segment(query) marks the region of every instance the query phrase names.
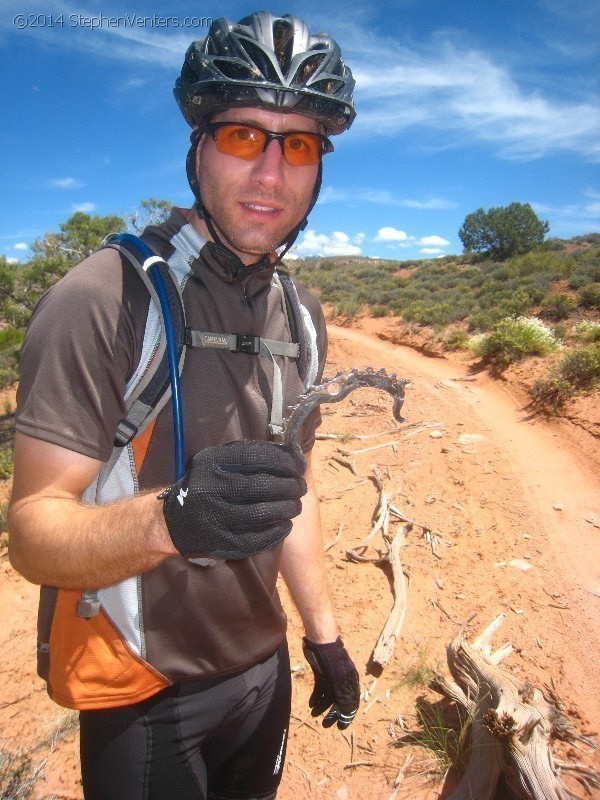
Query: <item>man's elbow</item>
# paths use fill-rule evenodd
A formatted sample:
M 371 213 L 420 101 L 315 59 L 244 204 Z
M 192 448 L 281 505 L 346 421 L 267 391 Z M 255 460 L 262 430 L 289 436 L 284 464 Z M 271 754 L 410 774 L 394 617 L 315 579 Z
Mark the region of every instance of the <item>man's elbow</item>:
M 12 568 L 30 582 L 36 584 L 41 584 L 42 581 L 37 574 L 37 571 L 28 552 L 29 549 L 26 544 L 25 539 L 18 526 L 13 514 L 9 511 L 7 522 L 8 540 L 8 556 Z

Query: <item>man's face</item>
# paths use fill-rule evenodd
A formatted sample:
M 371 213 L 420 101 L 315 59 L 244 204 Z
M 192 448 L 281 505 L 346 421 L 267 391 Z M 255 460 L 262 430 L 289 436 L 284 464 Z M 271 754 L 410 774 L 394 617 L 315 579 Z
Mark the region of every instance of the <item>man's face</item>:
M 252 264 L 266 253 L 272 252 L 303 218 L 308 210 L 318 171 L 318 165 L 291 166 L 284 159 L 279 142 L 273 139 L 264 152 L 254 160 L 250 161 L 218 152 L 213 137 L 205 133 L 197 150 L 196 166 L 203 204 L 210 215 L 217 232 L 227 246 L 237 254 L 245 265 Z M 210 122 L 232 121 L 253 124 L 272 132 L 303 131 L 318 133 L 318 124 L 314 120 L 303 115 L 270 111 L 260 108 L 237 108 L 214 115 Z

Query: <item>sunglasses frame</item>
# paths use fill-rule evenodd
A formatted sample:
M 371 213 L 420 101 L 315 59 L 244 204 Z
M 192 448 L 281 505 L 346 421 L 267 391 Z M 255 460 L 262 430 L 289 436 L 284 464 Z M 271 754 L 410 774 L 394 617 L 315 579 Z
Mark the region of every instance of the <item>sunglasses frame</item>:
M 199 135 L 205 132 L 209 133 L 216 142 L 217 140 L 217 131 L 221 128 L 227 126 L 236 126 L 258 131 L 266 136 L 265 143 L 261 150 L 256 154 L 255 158 L 265 152 L 271 141 L 276 140 L 280 145 L 283 157 L 290 166 L 312 166 L 312 164 L 299 165 L 291 164 L 287 160 L 284 146 L 286 137 L 302 134 L 318 138 L 321 145 L 321 149 L 319 161 L 317 164 L 321 162 L 323 156 L 334 151 L 334 146 L 329 138 L 321 134 L 310 131 L 289 131 L 278 133 L 270 131 L 252 123 L 243 122 L 231 120 L 211 123 L 206 123 L 195 130 L 195 134 Z M 241 158 L 232 153 L 225 154 Z M 254 158 L 242 160 L 256 160 Z

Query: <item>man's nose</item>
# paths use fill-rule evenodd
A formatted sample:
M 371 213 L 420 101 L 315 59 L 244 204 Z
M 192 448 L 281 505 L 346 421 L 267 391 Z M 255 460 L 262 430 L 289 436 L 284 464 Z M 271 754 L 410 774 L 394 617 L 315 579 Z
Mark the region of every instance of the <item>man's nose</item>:
M 283 172 L 285 160 L 283 154 L 283 140 L 272 140 L 267 146 L 265 150 L 258 156 L 254 163 L 253 177 L 258 181 L 264 185 L 273 186 L 277 185 L 283 181 Z

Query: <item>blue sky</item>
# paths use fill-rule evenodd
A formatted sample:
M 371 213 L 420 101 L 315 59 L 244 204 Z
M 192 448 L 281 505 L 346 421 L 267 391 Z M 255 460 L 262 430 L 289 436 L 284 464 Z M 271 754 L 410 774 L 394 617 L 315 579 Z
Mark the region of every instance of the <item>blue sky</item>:
M 308 21 L 313 32 L 326 30 L 337 39 L 357 81 L 355 100 L 358 116 L 350 132 L 334 139 L 335 153 L 326 157 L 322 196 L 296 246 L 297 255 L 354 254 L 402 259 L 430 257 L 462 252 L 458 231 L 467 214 L 477 209 L 528 201 L 549 224 L 551 236 L 567 237 L 600 231 L 600 115 L 598 97 L 600 66 L 600 0 L 375 0 L 352 3 L 320 0 L 269 6 L 274 13 L 294 13 Z M 108 0 L 71 4 L 57 0 L 22 3 L 3 0 L 0 15 L 3 123 L 0 129 L 3 186 L 0 225 L 0 254 L 24 261 L 35 238 L 55 229 L 77 209 L 97 214 L 130 214 L 140 200 L 153 196 L 187 207 L 192 199 L 183 170 L 189 132 L 171 94 L 188 43 L 207 34 L 205 25 L 192 26 L 189 16 L 237 19 L 267 4 L 190 2 L 123 5 Z

